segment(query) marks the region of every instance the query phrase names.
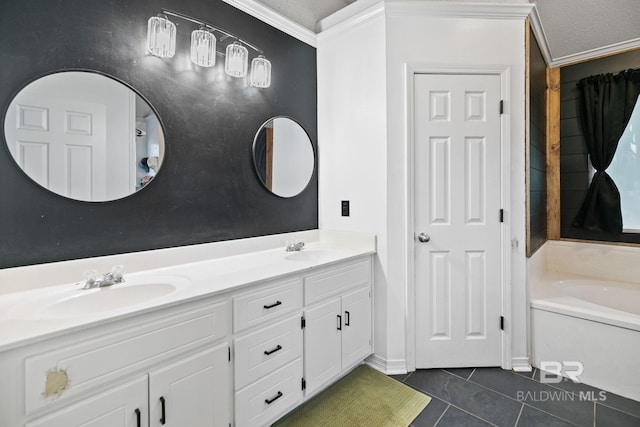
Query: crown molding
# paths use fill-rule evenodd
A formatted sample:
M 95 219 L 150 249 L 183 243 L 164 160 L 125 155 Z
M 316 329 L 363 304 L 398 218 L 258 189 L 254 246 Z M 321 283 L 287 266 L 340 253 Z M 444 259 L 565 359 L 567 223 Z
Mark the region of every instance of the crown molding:
M 552 66 L 553 60 L 550 48 L 547 37 L 542 24 L 538 11 L 537 6 L 534 5 L 529 16 L 532 31 L 535 37 L 544 59 L 548 66 Z
M 333 36 L 348 30 L 356 26 L 364 23 L 384 14 L 385 9 L 384 6 L 384 2 L 381 1 L 368 8 L 348 17 L 343 20 L 332 25 L 318 34 L 318 41 L 328 36 Z M 321 20 L 321 29 L 325 26 Z
M 619 53 L 640 48 L 640 38 L 639 38 L 617 43 L 606 46 L 585 51 L 574 54 L 554 58 L 549 65 L 555 67 L 560 67 L 574 64 L 590 60 L 597 59 Z
M 226 3 L 260 20 L 285 33 L 315 48 L 317 44 L 317 37 L 314 32 L 267 7 L 253 0 L 222 0 Z
M 491 19 L 516 19 L 523 20 L 528 17 L 534 5 L 529 3 L 511 4 L 500 3 L 468 2 L 418 1 L 396 0 L 384 0 L 387 16 L 420 16 L 439 17 L 462 18 Z

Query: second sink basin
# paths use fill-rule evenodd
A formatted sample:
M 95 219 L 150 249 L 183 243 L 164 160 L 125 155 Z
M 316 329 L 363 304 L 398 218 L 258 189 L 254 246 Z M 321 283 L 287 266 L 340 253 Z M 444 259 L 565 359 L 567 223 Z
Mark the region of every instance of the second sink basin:
M 156 283 L 137 284 L 137 285 L 125 283 L 106 287 L 80 291 L 75 295 L 66 298 L 56 302 L 46 307 L 41 313 L 45 316 L 51 316 L 60 317 L 86 315 L 98 312 L 109 311 L 123 307 L 134 305 L 160 297 L 174 292 L 177 288 L 173 284 L 160 282 Z
M 289 252 L 285 255 L 285 259 L 292 261 L 319 261 L 323 258 L 331 254 L 331 251 L 327 250 L 319 249 L 302 249 L 301 251 L 297 251 Z
M 78 285 L 68 285 L 63 288 L 52 291 L 43 290 L 41 294 L 29 301 L 14 307 L 10 313 L 11 317 L 26 319 L 49 319 L 87 316 L 120 309 L 149 302 L 171 294 L 189 284 L 189 279 L 178 276 L 161 276 L 157 277 L 140 277 L 128 279 L 123 283 L 105 287 L 85 290 Z

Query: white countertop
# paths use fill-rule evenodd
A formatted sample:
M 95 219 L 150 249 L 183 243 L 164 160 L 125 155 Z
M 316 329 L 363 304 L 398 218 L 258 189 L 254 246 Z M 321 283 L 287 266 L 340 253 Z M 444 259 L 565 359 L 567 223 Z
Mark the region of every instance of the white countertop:
M 90 327 L 186 302 L 225 293 L 263 281 L 287 275 L 302 273 L 356 257 L 375 253 L 375 236 L 368 234 L 313 230 L 313 231 L 205 245 L 199 247 L 172 248 L 169 253 L 175 259 L 188 259 L 184 251 L 194 252 L 195 248 L 200 255 L 194 255 L 195 261 L 142 270 L 140 265 L 153 265 L 168 250 L 150 251 L 143 254 L 127 254 L 99 259 L 80 260 L 12 269 L 0 270 L 0 284 L 12 289 L 20 288 L 16 280 L 23 280 L 26 290 L 0 293 L 0 351 L 4 351 L 61 334 Z M 120 288 L 145 283 L 171 283 L 178 285 L 175 290 L 148 300 L 138 293 L 136 302 L 104 311 L 68 314 L 63 312 L 52 314 L 44 310 L 53 303 L 78 297 L 83 298 L 91 292 L 120 292 Z M 94 290 L 83 290 L 78 281 L 50 285 L 42 284 L 42 278 L 57 277 L 55 273 L 66 272 L 67 277 L 82 277 L 83 270 L 73 271 L 73 276 L 69 276 L 68 269 L 115 261 L 125 266 L 125 283 Z M 305 237 L 305 248 L 300 252 L 285 252 L 281 241 Z M 211 251 L 211 246 L 215 246 L 213 258 L 202 259 L 203 250 Z M 233 255 L 224 256 L 225 249 Z

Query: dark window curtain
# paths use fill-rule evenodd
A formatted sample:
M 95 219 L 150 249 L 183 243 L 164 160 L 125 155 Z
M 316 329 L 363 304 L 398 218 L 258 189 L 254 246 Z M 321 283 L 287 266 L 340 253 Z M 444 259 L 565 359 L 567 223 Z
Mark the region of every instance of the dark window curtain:
M 581 122 L 591 162 L 596 171 L 584 201 L 572 225 L 592 231 L 622 233 L 623 227 L 619 192 L 613 180 L 605 171 L 611 163 L 617 148 L 618 142 L 628 123 L 640 92 L 640 70 L 628 70 L 615 74 L 604 74 L 581 79 L 578 84 L 581 100 Z

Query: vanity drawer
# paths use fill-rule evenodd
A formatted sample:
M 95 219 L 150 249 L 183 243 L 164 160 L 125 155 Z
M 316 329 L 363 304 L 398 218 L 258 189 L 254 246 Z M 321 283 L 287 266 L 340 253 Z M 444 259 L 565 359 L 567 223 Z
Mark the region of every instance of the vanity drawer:
M 70 397 L 87 394 L 94 388 L 129 375 L 143 371 L 154 364 L 229 335 L 230 324 L 229 303 L 225 300 L 186 310 L 182 310 L 169 314 L 148 317 L 147 321 L 136 323 L 128 322 L 126 327 L 115 332 L 93 337 L 90 329 L 79 333 L 77 340 L 63 347 L 25 357 L 25 410 L 28 415 L 55 402 L 63 401 Z
M 235 419 L 237 427 L 243 427 L 248 426 L 252 427 L 269 425 L 302 400 L 301 380 L 303 373 L 302 359 L 300 358 L 276 371 L 241 391 L 236 393 L 235 406 L 236 410 Z
M 301 317 L 297 315 L 290 318 L 236 339 L 234 348 L 235 372 L 235 389 L 239 390 L 269 373 L 302 356 L 302 340 Z
M 324 271 L 309 275 L 304 278 L 304 300 L 306 306 L 340 293 L 346 289 L 370 283 L 371 279 L 371 257 L 366 258 L 337 267 L 332 267 Z
M 271 285 L 262 286 L 257 290 L 238 296 L 233 299 L 233 318 L 234 332 L 236 333 L 255 326 L 264 324 L 264 322 L 274 319 L 288 312 L 301 309 L 302 305 L 302 282 L 301 278 L 295 278 L 293 279 L 278 281 Z

